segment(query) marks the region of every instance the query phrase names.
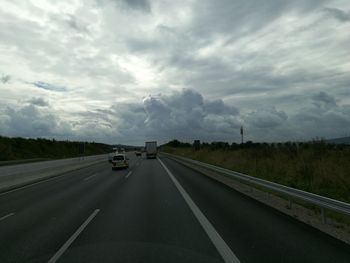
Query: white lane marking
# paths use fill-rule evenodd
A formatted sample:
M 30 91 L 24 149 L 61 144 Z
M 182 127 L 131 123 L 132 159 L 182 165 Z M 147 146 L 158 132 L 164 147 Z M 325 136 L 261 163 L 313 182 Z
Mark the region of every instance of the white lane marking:
M 132 174 L 132 171 L 131 171 L 124 177 L 127 178 Z
M 215 229 L 213 226 L 201 211 L 188 194 L 180 184 L 174 176 L 161 160 L 157 158 L 160 163 L 166 171 L 169 176 L 186 202 L 201 225 L 207 234 L 221 256 L 226 263 L 239 263 L 240 261 Z
M 99 174 L 96 173 L 88 177 L 84 178 L 84 181 L 86 181 L 96 176 L 97 175 Z
M 98 209 L 96 209 L 86 220 L 76 231 L 65 243 L 56 253 L 48 262 L 49 263 L 53 263 L 57 261 L 69 247 L 79 235 L 86 227 L 97 214 L 100 210 Z
M 14 213 L 9 213 L 11 214 L 8 214 L 2 217 L 0 217 L 0 221 L 1 221 L 9 217 L 14 215 Z

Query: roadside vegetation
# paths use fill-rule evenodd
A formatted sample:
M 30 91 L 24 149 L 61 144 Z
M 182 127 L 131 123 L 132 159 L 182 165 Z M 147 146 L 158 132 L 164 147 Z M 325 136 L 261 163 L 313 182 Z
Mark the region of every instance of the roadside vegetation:
M 243 144 L 231 144 L 223 142 L 202 143 L 199 150 L 195 150 L 191 144 L 181 142 L 174 140 L 162 146 L 162 151 L 179 155 L 230 169 L 236 171 L 292 187 L 343 201 L 350 202 L 350 145 L 343 145 L 329 144 L 322 141 L 316 141 L 305 143 L 279 143 L 273 144 L 248 142 Z
M 30 159 L 56 159 L 91 155 L 102 154 L 111 152 L 111 146 L 106 144 L 91 142 L 65 141 L 59 141 L 40 138 L 36 139 L 14 138 L 4 137 L 0 136 L 0 161 L 6 161 Z

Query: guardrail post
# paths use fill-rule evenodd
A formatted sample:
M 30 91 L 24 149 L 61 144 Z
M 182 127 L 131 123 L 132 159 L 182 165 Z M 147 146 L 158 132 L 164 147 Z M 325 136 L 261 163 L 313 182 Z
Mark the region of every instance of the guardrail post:
M 326 224 L 326 215 L 325 210 L 322 206 L 321 208 L 321 215 L 322 223 L 325 224 Z

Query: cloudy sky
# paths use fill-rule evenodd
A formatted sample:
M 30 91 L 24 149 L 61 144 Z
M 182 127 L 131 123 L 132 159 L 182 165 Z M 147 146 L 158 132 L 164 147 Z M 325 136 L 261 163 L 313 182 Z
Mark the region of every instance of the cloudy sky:
M 49 1 L 0 0 L 0 135 L 96 141 L 110 143 L 142 144 L 145 140 L 154 139 L 162 143 L 170 139 L 239 142 L 239 128 L 243 124 L 247 140 L 268 141 L 306 140 L 318 137 L 332 138 L 350 135 L 350 4 L 348 0 L 325 1 L 321 0 L 191 0 L 185 1 L 157 0 L 85 0 Z

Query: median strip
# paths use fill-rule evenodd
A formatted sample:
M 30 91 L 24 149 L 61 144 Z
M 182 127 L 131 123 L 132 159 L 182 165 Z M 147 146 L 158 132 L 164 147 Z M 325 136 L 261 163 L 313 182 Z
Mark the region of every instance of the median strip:
M 39 181 L 31 183 L 29 183 L 23 186 L 19 186 L 16 188 L 3 192 L 0 193 L 0 196 L 4 195 L 20 190 L 40 184 L 57 179 L 61 177 L 66 176 L 66 174 L 62 174 L 60 175 L 48 178 L 47 179 L 45 178 Z
M 102 157 L 98 156 L 93 156 L 84 160 L 77 160 L 67 159 L 57 160 L 27 164 L 0 167 L 0 193 L 8 192 L 14 189 L 20 188 L 24 186 L 31 185 L 40 181 L 59 176 L 66 173 L 84 168 L 98 164 L 105 160 L 103 155 Z
M 225 263 L 239 263 L 240 261 L 219 234 L 214 227 L 200 210 L 188 194 L 174 176 L 161 160 L 157 158 L 158 160 L 165 170 L 188 205 L 195 216 L 212 242 L 223 259 Z
M 48 262 L 49 263 L 53 263 L 57 261 L 64 253 L 74 241 L 86 227 L 93 219 L 97 214 L 100 210 L 98 209 L 96 209 L 86 220 L 77 230 L 66 242 L 56 253 Z

